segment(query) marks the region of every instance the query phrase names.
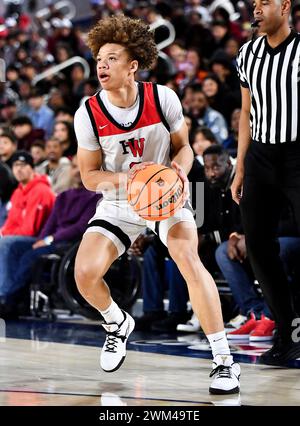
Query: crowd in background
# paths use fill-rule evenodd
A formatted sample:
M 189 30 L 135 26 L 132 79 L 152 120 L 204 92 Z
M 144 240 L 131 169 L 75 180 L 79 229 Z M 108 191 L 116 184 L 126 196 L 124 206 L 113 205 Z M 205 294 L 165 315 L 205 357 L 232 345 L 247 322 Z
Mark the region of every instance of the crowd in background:
M 73 241 L 80 238 L 85 224 L 75 227 L 83 212 L 79 209 L 71 213 L 76 188 L 92 210 L 100 198 L 85 194 L 74 169 L 78 170 L 76 160 L 77 145 L 73 127 L 74 113 L 81 104 L 100 89 L 95 70 L 95 63 L 85 42 L 88 30 L 99 19 L 110 14 L 124 13 L 129 16 L 142 19 L 151 24 L 162 18 L 174 25 L 176 37 L 172 44 L 163 49 L 152 69 L 139 71 L 136 79 L 150 81 L 169 86 L 176 92 L 181 100 L 195 159 L 191 181 L 206 181 L 209 201 L 205 204 L 215 207 L 207 213 L 210 220 L 199 233 L 204 259 L 210 236 L 213 243 L 207 265 L 214 259 L 212 268 L 222 270 L 231 285 L 237 307 L 231 312 L 240 313 L 244 319 L 250 314 L 270 316 L 264 303 L 250 287 L 254 280 L 247 264 L 244 269 L 234 270 L 246 257 L 242 230 L 236 220 L 235 208 L 231 199 L 229 190 L 233 175 L 237 147 L 239 118 L 241 105 L 240 86 L 236 70 L 236 58 L 240 46 L 251 38 L 252 1 L 222 0 L 166 0 L 162 1 L 86 0 L 87 18 L 70 20 L 55 8 L 55 1 L 48 1 L 49 13 L 46 19 L 38 18 L 35 9 L 37 1 L 6 2 L 6 8 L 0 20 L 0 56 L 5 62 L 5 71 L 0 82 L 0 226 L 3 238 L 0 242 L 0 268 L 13 255 L 13 271 L 6 270 L 6 278 L 15 275 L 15 261 L 27 253 L 27 259 L 37 258 L 29 251 L 44 248 L 42 252 L 50 253 L 49 246 L 60 241 Z M 180 307 L 168 323 L 162 324 L 162 301 L 148 301 L 144 312 L 149 314 L 147 324 L 160 320 L 158 331 L 171 330 L 186 319 L 186 307 Z M 0 314 L 4 312 L 15 290 L 30 280 L 28 269 L 19 271 L 18 277 L 19 283 L 12 283 L 10 289 L 0 280 Z M 74 56 L 79 56 L 88 62 L 91 75 L 85 76 L 85 67 L 78 62 L 43 79 L 38 76 L 52 67 L 63 63 Z M 36 209 L 30 216 L 21 218 L 38 225 L 25 231 L 19 228 L 18 221 L 24 212 L 24 204 L 28 203 Z M 42 190 L 44 201 L 28 190 L 24 195 L 23 183 L 48 187 L 46 192 Z M 300 32 L 300 6 L 295 3 L 291 25 Z M 147 270 L 142 278 L 145 294 L 155 285 Z M 247 281 L 248 289 L 241 298 L 234 276 Z M 168 36 L 168 30 L 163 26 L 154 31 L 157 44 Z M 218 251 L 216 264 L 214 252 L 221 243 L 229 244 L 229 251 L 223 247 Z M 155 264 L 155 252 L 153 257 L 147 256 L 151 271 Z M 73 227 L 70 234 L 55 233 L 64 228 Z M 23 161 L 24 168 L 29 167 L 26 179 L 20 170 Z M 58 209 L 63 207 L 64 220 L 60 219 Z M 173 300 L 184 300 L 180 295 L 173 296 Z M 4 250 L 3 240 L 11 242 Z M 54 240 L 46 239 L 54 236 Z

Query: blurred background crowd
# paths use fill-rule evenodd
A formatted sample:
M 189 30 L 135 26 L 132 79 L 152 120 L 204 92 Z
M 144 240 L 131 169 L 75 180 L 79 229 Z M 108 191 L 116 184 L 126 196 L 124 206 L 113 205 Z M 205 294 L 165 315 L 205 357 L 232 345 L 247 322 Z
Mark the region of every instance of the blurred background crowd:
M 80 0 L 76 1 L 32 0 L 5 0 L 0 3 L 0 227 L 0 267 L 2 274 L 0 278 L 0 317 L 17 312 L 13 295 L 32 280 L 30 274 L 32 263 L 39 255 L 53 253 L 58 243 L 79 241 L 88 217 L 83 218 L 82 203 L 86 203 L 90 216 L 101 196 L 92 196 L 81 186 L 76 157 L 77 144 L 73 126 L 74 113 L 81 104 L 100 89 L 95 70 L 95 63 L 86 44 L 87 33 L 93 24 L 106 15 L 122 13 L 146 21 L 154 31 L 159 51 L 158 60 L 151 70 L 140 70 L 136 79 L 150 81 L 169 86 L 176 92 L 181 100 L 195 159 L 190 181 L 205 181 L 207 202 L 206 220 L 199 232 L 200 240 L 199 249 L 208 268 L 226 278 L 233 295 L 233 305 L 225 316 L 228 320 L 237 315 L 232 327 L 237 327 L 248 318 L 253 321 L 270 316 L 247 263 L 247 255 L 239 216 L 230 195 L 230 186 L 234 173 L 241 102 L 239 81 L 236 70 L 236 57 L 241 46 L 252 37 L 251 22 L 253 18 L 251 0 L 150 0 L 146 1 L 122 0 Z M 141 255 L 145 252 L 143 278 L 144 313 L 138 326 L 142 328 L 154 326 L 159 331 L 172 330 L 189 319 L 186 306 L 187 298 L 179 294 L 170 295 L 169 315 L 165 313 L 162 301 L 165 288 L 160 288 L 165 274 L 159 261 L 168 254 L 159 255 L 158 242 L 144 236 L 132 247 L 132 252 Z M 283 243 L 282 255 L 292 276 L 294 272 L 291 254 L 299 253 L 300 242 L 289 220 L 289 226 L 278 231 L 280 236 L 293 238 L 297 241 Z M 300 2 L 293 5 L 291 26 L 300 32 Z M 182 280 L 174 266 L 168 269 L 169 285 Z M 193 317 L 186 331 L 196 331 L 201 327 Z M 27 221 L 38 226 L 20 227 L 21 217 L 23 223 Z M 17 270 L 25 260 L 27 267 Z M 149 288 L 157 291 L 150 294 Z

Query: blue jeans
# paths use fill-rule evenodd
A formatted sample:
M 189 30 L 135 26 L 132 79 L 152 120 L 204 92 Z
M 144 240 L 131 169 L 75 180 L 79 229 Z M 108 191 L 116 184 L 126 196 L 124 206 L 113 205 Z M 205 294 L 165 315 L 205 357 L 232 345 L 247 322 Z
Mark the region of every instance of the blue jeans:
M 247 269 L 242 264 L 237 261 L 233 261 L 228 257 L 227 250 L 227 241 L 224 241 L 217 249 L 215 254 L 217 262 L 232 292 L 233 297 L 239 307 L 242 314 L 247 316 L 250 312 L 254 312 L 257 316 L 263 313 L 267 316 L 271 317 L 270 311 L 263 298 L 256 292 L 253 281 L 253 278 Z M 287 274 L 289 275 L 300 256 L 300 238 L 296 237 L 279 237 L 280 251 L 280 256 L 285 268 Z
M 21 256 L 28 250 L 31 249 L 32 245 L 36 240 L 36 238 L 27 236 L 6 236 L 0 239 L 0 296 L 4 301 L 6 297 L 15 292 L 15 281 L 14 279 L 16 271 L 19 266 Z M 22 285 L 18 283 L 19 289 Z
M 146 251 L 144 255 L 142 280 L 143 300 L 143 308 L 144 312 L 159 311 L 163 311 L 164 307 L 163 300 L 166 287 L 169 287 L 169 311 L 172 312 L 181 313 L 186 312 L 187 308 L 188 295 L 187 286 L 174 261 L 170 260 L 166 261 L 160 258 L 155 246 L 151 245 Z
M 289 280 L 291 276 L 295 269 L 295 267 L 299 265 L 300 257 L 300 237 L 279 237 L 280 251 L 280 257 L 283 263 L 284 269 L 286 273 Z
M 50 244 L 52 245 L 42 247 L 35 249 L 30 248 L 25 252 L 22 255 L 20 259 L 19 265 L 15 273 L 12 286 L 14 292 L 20 288 L 26 285 L 30 284 L 32 276 L 32 270 L 33 266 L 38 258 L 43 255 L 51 254 L 55 253 L 55 248 L 56 248 L 55 244 Z
M 3 225 L 7 217 L 7 211 L 6 206 L 7 208 L 7 203 L 3 203 L 0 199 L 0 228 Z

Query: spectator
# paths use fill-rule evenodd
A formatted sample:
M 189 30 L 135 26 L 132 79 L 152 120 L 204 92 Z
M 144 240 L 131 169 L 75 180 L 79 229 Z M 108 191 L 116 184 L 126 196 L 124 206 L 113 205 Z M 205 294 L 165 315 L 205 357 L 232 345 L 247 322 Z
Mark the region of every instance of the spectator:
M 46 139 L 52 135 L 54 123 L 54 113 L 45 103 L 43 95 L 39 89 L 33 89 L 29 97 L 28 102 L 31 108 L 28 115 L 32 122 L 34 127 L 43 129 L 45 133 Z
M 79 63 L 74 65 L 73 66 L 71 72 L 71 79 L 72 93 L 75 104 L 75 108 L 79 106 L 80 101 L 84 95 L 84 70 L 83 66 Z
M 71 167 L 71 162 L 67 157 L 63 157 L 63 147 L 59 140 L 52 138 L 47 141 L 45 146 L 46 160 L 41 164 L 35 168 L 36 172 L 40 174 L 44 174 L 48 176 L 50 180 L 51 186 L 55 194 L 58 194 L 70 188 L 69 171 Z
M 231 119 L 231 124 L 230 133 L 228 138 L 223 144 L 224 148 L 226 148 L 232 157 L 236 157 L 237 155 L 238 139 L 239 128 L 239 124 L 241 111 L 240 109 L 236 109 L 232 112 Z
M 0 160 L 6 164 L 9 168 L 12 168 L 12 163 L 11 161 L 14 153 L 16 152 L 17 148 L 17 142 L 16 138 L 13 133 L 9 132 L 11 131 L 5 131 L 7 132 L 3 132 L 0 136 Z
M 3 133 L 10 132 L 10 127 L 8 125 L 4 124 L 0 124 L 0 137 Z
M 195 157 L 200 164 L 201 166 L 201 170 L 202 170 L 201 174 L 204 178 L 204 167 L 203 154 L 205 150 L 213 144 L 217 144 L 217 141 L 214 135 L 210 129 L 204 126 L 195 129 L 194 134 L 193 132 L 192 143 L 191 143 L 195 156 Z
M 195 91 L 197 90 L 201 91 L 202 90 L 202 86 L 199 84 L 195 84 L 191 85 L 187 85 L 182 92 L 181 101 L 183 108 L 183 109 L 187 115 L 190 112 L 193 100 L 193 96 Z M 191 118 L 194 118 L 191 116 L 190 114 Z
M 28 236 L 33 237 L 37 235 L 51 211 L 55 198 L 47 178 L 43 176 L 36 175 L 34 171 L 34 165 L 32 156 L 25 151 L 17 151 L 12 158 L 12 169 L 15 177 L 19 184 L 11 199 L 11 206 L 9 210 L 8 217 L 0 231 L 2 236 Z
M 5 221 L 7 217 L 7 204 L 11 198 L 13 191 L 17 188 L 17 183 L 9 167 L 4 163 L 0 160 L 0 228 Z
M 232 4 L 231 0 L 226 0 L 221 2 L 223 6 L 219 6 L 220 2 L 219 0 L 215 0 L 215 6 L 216 8 L 213 13 L 213 19 L 216 21 L 220 21 L 226 24 L 227 28 L 228 28 L 227 35 L 229 35 L 239 42 L 243 41 L 242 40 L 242 33 L 239 22 L 237 22 L 233 19 L 234 15 L 234 8 Z M 226 37 L 227 41 L 230 38 Z M 211 4 L 211 9 L 213 6 Z M 225 40 L 225 45 L 227 44 Z M 219 5 L 218 4 L 219 1 Z
M 0 99 L 0 123 L 9 123 L 13 120 L 16 115 L 17 111 L 17 101 L 13 99 L 5 98 L 7 99 Z M 0 81 L 0 85 L 1 87 L 1 83 Z
M 188 14 L 194 13 L 198 15 L 205 23 L 209 23 L 211 20 L 211 16 L 207 8 L 202 5 L 202 0 L 189 0 L 185 2 L 186 4 L 185 9 L 185 13 Z
M 166 262 L 166 257 L 169 257 L 168 251 L 156 236 L 149 236 L 141 235 L 134 244 L 131 250 L 134 254 L 139 255 L 145 250 L 143 264 L 142 286 L 143 298 L 143 315 L 135 319 L 136 323 L 136 330 L 151 330 L 160 332 L 171 331 L 175 331 L 177 324 L 187 321 L 189 317 L 187 310 L 188 295 L 185 282 L 178 269 L 171 259 Z M 163 302 L 165 293 L 168 288 L 169 300 L 168 313 L 165 311 Z
M 239 91 L 240 83 L 234 66 L 231 59 L 228 56 L 223 49 L 221 49 L 216 51 L 211 58 L 210 62 L 210 66 L 212 73 L 216 74 L 221 82 L 226 85 L 239 104 L 241 103 L 241 99 Z
M 36 167 L 40 165 L 46 160 L 45 145 L 43 141 L 38 141 L 37 139 L 32 145 L 30 149 L 30 152 L 33 158 L 34 162 L 34 166 Z
M 200 83 L 202 83 L 204 79 L 208 74 L 208 72 L 204 63 L 204 61 L 198 49 L 194 47 L 190 47 L 187 51 L 186 56 L 186 60 L 194 66 L 197 72 L 197 78 Z
M 28 101 L 31 91 L 31 80 L 26 77 L 24 77 L 18 81 L 18 92 L 20 97 L 20 101 L 19 103 L 17 112 L 18 116 L 27 116 L 30 110 L 30 105 L 29 107 Z
M 72 160 L 72 166 L 69 172 L 69 179 L 73 188 L 58 195 L 53 209 L 44 227 L 36 239 L 26 241 L 18 240 L 11 246 L 11 257 L 14 268 L 14 273 L 7 276 L 5 291 L 5 296 L 9 303 L 4 308 L 2 305 L 2 317 L 8 315 L 17 314 L 15 300 L 17 299 L 18 291 L 30 283 L 32 271 L 32 267 L 36 260 L 42 255 L 55 253 L 60 250 L 69 246 L 80 239 L 85 230 L 88 221 L 95 211 L 96 205 L 101 197 L 95 193 L 87 191 L 83 186 L 81 181 L 76 155 Z M 1 315 L 1 305 L 0 307 L 0 317 Z
M 59 107 L 61 108 L 57 108 L 55 112 L 55 122 L 59 122 L 64 121 L 70 122 L 72 124 L 74 120 L 74 116 L 71 109 L 67 107 Z M 95 93 L 94 91 L 93 95 Z
M 84 85 L 83 89 L 84 93 L 84 97 L 90 97 L 94 95 L 99 89 L 99 83 L 97 79 L 93 78 L 90 78 L 84 82 Z
M 292 20 L 293 26 L 296 32 L 300 32 L 300 4 L 298 3 L 297 5 L 296 3 L 292 10 Z
M 197 121 L 199 126 L 206 126 L 212 131 L 216 138 L 218 142 L 222 144 L 228 137 L 228 131 L 226 122 L 223 116 L 218 112 L 210 107 L 206 96 L 197 86 L 193 90 L 193 94 L 191 104 L 190 112 Z
M 61 108 L 65 108 L 68 103 L 65 95 L 62 91 L 57 88 L 52 88 L 49 93 L 48 106 L 54 111 L 55 111 Z
M 241 315 L 250 318 L 242 326 L 228 334 L 228 339 L 249 339 L 253 341 L 272 340 L 275 326 L 275 322 L 271 320 L 271 314 L 265 302 L 259 295 L 253 284 L 255 279 L 247 257 L 245 239 L 245 235 L 237 233 L 232 233 L 227 241 L 223 242 L 216 250 L 216 260 L 231 289 L 234 298 L 239 306 Z M 280 257 L 285 267 L 286 271 L 291 278 L 300 255 L 300 239 L 295 231 L 294 236 L 285 236 L 279 237 L 280 253 Z
M 33 243 L 49 215 L 53 206 L 55 197 L 46 178 L 42 176 L 35 175 L 33 167 L 33 160 L 30 154 L 24 151 L 17 151 L 14 155 L 12 162 L 14 175 L 19 183 L 18 187 L 14 192 L 11 198 L 11 206 L 6 220 L 0 231 L 0 298 L 4 304 L 7 302 L 6 297 L 8 289 L 7 284 L 11 276 L 15 273 L 17 261 L 12 255 L 11 249 L 16 241 L 27 243 Z
M 200 54 L 205 58 L 210 58 L 211 55 L 215 48 L 215 41 L 212 34 L 211 30 L 204 25 L 201 18 L 200 14 L 196 12 L 191 12 L 188 16 L 189 23 L 188 23 L 186 31 L 185 44 L 186 46 L 195 48 L 200 49 Z
M 32 122 L 29 117 L 25 116 L 20 116 L 14 119 L 13 119 L 11 123 L 13 131 L 17 139 L 18 143 L 18 149 L 28 151 L 30 150 L 30 148 L 34 141 L 39 140 L 44 140 L 44 135 L 45 133 L 43 129 L 34 129 Z
M 73 126 L 71 123 L 64 121 L 60 121 L 55 123 L 53 137 L 54 135 L 54 138 L 59 140 L 63 148 L 63 155 L 66 157 L 71 157 L 76 154 L 77 150 L 77 143 L 75 134 Z
M 230 125 L 231 115 L 233 111 L 240 103 L 236 99 L 230 92 L 226 85 L 222 83 L 216 75 L 210 74 L 205 78 L 203 82 L 202 89 L 208 100 L 209 106 L 222 114 L 226 120 L 228 126 Z
M 212 30 L 212 34 L 214 38 L 216 47 L 224 49 L 226 43 L 230 37 L 231 36 L 230 29 L 228 23 L 228 22 L 219 19 L 212 22 L 211 28 Z
M 231 59 L 233 66 L 236 66 L 236 58 L 238 54 L 239 48 L 240 46 L 238 41 L 234 38 L 230 38 L 226 41 L 224 50 L 227 55 L 229 59 Z
M 10 87 L 13 91 L 17 93 L 18 91 L 18 86 L 19 72 L 18 68 L 14 65 L 9 65 L 6 70 L 6 78 L 8 87 Z

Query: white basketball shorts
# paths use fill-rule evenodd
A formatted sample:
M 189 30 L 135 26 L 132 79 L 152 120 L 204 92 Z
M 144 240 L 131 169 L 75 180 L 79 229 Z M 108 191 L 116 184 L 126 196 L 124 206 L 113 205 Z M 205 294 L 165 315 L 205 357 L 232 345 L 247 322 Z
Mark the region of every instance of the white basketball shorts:
M 94 216 L 90 219 L 86 233 L 97 232 L 107 237 L 114 243 L 118 251 L 119 257 L 129 248 L 137 238 L 147 227 L 157 234 L 162 242 L 167 246 L 167 238 L 169 229 L 174 225 L 180 222 L 189 222 L 191 227 L 196 228 L 196 224 L 193 215 L 192 207 L 189 207 L 188 203 L 171 217 L 162 221 L 155 222 L 145 220 L 135 213 L 126 200 L 113 201 L 103 199 L 98 205 Z

